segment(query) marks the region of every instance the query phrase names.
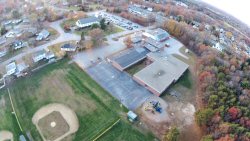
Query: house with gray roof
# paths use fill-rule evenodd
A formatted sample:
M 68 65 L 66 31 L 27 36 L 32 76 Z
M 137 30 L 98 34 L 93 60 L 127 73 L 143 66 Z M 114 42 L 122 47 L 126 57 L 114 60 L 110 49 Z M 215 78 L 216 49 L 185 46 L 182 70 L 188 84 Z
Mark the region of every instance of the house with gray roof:
M 38 34 L 38 35 L 36 39 L 38 41 L 40 41 L 47 38 L 50 34 L 50 32 L 44 29 Z
M 99 18 L 92 16 L 94 17 L 91 17 L 80 19 L 76 22 L 76 26 L 79 28 L 84 28 L 90 26 L 94 24 L 99 24 L 100 20 Z
M 32 58 L 35 63 L 40 61 L 46 58 L 46 51 L 45 50 L 41 50 L 36 52 L 35 52 L 32 57 Z
M 6 73 L 7 75 L 11 75 L 15 73 L 17 68 L 16 63 L 14 62 L 10 62 L 12 63 L 7 64 L 5 68 L 6 68 Z

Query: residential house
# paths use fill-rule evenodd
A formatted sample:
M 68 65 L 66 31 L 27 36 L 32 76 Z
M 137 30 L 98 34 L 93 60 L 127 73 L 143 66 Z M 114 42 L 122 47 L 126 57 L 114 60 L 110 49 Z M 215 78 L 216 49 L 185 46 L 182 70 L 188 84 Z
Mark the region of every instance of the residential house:
M 6 33 L 5 37 L 7 38 L 20 37 L 22 35 L 23 31 L 22 29 L 14 29 L 10 30 L 10 31 Z
M 21 23 L 23 20 L 21 19 L 15 19 L 17 20 L 12 20 L 12 24 L 16 25 Z
M 214 48 L 220 51 L 221 53 L 224 48 L 225 48 L 221 43 L 217 42 L 216 44 L 211 47 Z
M 48 60 L 53 59 L 55 58 L 55 54 L 53 52 L 49 51 L 47 52 L 46 53 L 46 57 L 44 57 Z
M 23 76 L 23 71 L 24 73 L 25 69 L 26 71 L 29 66 L 30 65 L 26 65 L 24 62 L 20 62 L 22 63 L 19 63 L 16 65 L 17 67 L 15 74 L 15 76 L 19 77 Z
M 32 58 L 35 63 L 40 61 L 46 58 L 46 51 L 45 50 L 41 50 L 36 52 L 35 52 L 32 57 Z
M 11 75 L 15 73 L 17 68 L 16 63 L 14 62 L 9 63 L 8 65 L 6 65 L 5 69 L 6 67 L 6 73 L 7 75 Z
M 25 43 L 22 41 L 17 40 L 15 41 L 11 44 L 11 47 L 15 50 L 19 49 L 23 47 L 25 47 Z
M 76 22 L 76 26 L 79 28 L 83 28 L 88 27 L 94 24 L 99 24 L 100 20 L 99 18 L 95 17 L 90 17 L 86 18 L 80 19 Z
M 76 46 L 75 46 L 71 44 L 68 43 L 63 45 L 62 44 L 61 49 L 62 51 L 73 52 L 77 51 L 76 50 Z
M 38 35 L 36 39 L 38 41 L 40 41 L 47 38 L 50 34 L 50 32 L 44 29 L 38 34 Z

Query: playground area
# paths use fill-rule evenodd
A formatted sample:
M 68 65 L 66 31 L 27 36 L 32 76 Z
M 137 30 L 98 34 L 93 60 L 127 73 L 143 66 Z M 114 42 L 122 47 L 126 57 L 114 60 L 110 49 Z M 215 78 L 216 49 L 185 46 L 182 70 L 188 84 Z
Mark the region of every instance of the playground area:
M 67 136 L 74 133 L 78 130 L 79 126 L 78 120 L 76 115 L 75 112 L 66 106 L 62 104 L 50 104 L 43 107 L 37 111 L 34 115 L 32 119 L 33 124 L 35 124 L 43 139 L 44 140 L 57 141 L 61 140 Z

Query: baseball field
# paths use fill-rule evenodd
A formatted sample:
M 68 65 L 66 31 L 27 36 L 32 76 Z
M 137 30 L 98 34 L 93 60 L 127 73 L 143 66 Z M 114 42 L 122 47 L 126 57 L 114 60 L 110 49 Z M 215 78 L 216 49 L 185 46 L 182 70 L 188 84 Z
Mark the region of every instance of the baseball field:
M 154 138 L 150 133 L 142 132 L 130 124 L 126 119 L 126 115 L 127 109 L 120 106 L 120 103 L 101 87 L 97 83 L 75 64 L 69 64 L 69 60 L 65 59 L 56 63 L 51 64 L 24 78 L 19 79 L 9 86 L 9 89 L 15 111 L 22 130 L 20 128 L 14 115 L 8 94 L 7 89 L 0 90 L 0 130 L 7 130 L 13 133 L 15 139 L 17 139 L 21 133 L 27 138 L 31 138 L 36 141 L 40 141 L 44 139 L 58 141 L 56 140 L 71 141 L 80 141 L 84 140 L 88 141 L 96 138 L 116 121 L 120 119 L 122 120 L 107 132 L 101 136 L 98 140 L 108 141 L 113 140 L 125 140 L 142 141 L 153 140 Z M 66 108 L 65 109 L 72 113 L 73 118 L 68 118 L 64 115 L 65 111 L 60 111 L 60 106 L 52 106 L 58 104 Z M 37 116 L 38 110 L 44 110 L 44 108 L 53 107 L 46 110 L 47 114 Z

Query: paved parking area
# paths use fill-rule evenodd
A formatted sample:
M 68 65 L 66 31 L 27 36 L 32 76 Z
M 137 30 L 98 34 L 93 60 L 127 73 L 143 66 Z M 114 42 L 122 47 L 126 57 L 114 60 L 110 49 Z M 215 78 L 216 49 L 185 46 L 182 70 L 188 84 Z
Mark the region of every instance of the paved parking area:
M 176 39 L 175 39 L 171 37 L 171 38 L 166 41 L 165 42 L 169 44 L 169 47 L 165 48 L 164 49 L 165 52 L 169 54 L 177 54 L 187 59 L 188 59 L 188 57 L 180 52 L 179 49 L 183 47 L 184 45 Z
M 141 26 L 140 25 L 129 20 L 116 15 L 115 15 L 105 12 L 101 11 L 103 12 L 99 12 L 98 15 L 98 16 L 102 16 L 100 17 L 107 19 L 105 20 L 115 24 L 116 25 L 117 25 L 126 30 L 131 30 L 141 28 L 143 27 Z
M 127 73 L 123 72 L 121 72 L 116 69 L 109 63 L 105 61 L 103 61 L 98 64 L 94 66 L 90 67 L 86 69 L 87 73 L 104 88 L 109 92 L 111 93 L 111 95 L 118 99 L 121 103 L 129 109 L 134 111 L 135 110 L 149 98 L 154 95 L 151 93 L 142 86 L 135 82 Z

